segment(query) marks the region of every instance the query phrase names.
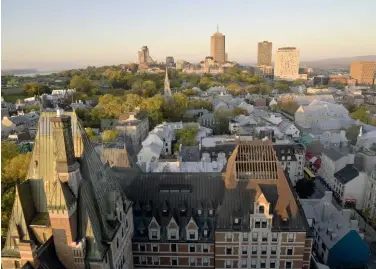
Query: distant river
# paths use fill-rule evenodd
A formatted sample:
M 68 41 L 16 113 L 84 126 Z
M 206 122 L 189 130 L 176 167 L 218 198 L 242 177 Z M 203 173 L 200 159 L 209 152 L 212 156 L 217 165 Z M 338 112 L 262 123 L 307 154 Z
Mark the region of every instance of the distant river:
M 28 73 L 18 74 L 14 74 L 14 76 L 23 77 L 34 77 L 38 75 L 49 75 L 53 73 L 59 72 L 61 71 L 36 71 L 38 72 Z

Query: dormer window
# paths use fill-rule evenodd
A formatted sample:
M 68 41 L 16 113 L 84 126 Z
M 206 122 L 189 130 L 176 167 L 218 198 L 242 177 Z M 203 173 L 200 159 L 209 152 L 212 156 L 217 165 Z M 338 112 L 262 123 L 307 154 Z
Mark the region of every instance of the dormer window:
M 260 205 L 259 208 L 259 212 L 260 214 L 264 214 L 265 209 L 263 205 Z
M 196 233 L 192 231 L 190 232 L 189 233 L 189 239 L 191 240 L 195 240 L 196 236 Z
M 198 208 L 197 213 L 200 217 L 202 213 L 202 211 L 203 210 L 199 209 Z
M 234 221 L 235 224 L 239 224 L 240 222 L 239 218 L 235 218 Z
M 212 209 L 209 209 L 209 216 L 213 216 L 214 212 Z
M 203 233 L 204 237 L 207 237 L 208 235 L 208 230 L 206 229 L 204 229 Z

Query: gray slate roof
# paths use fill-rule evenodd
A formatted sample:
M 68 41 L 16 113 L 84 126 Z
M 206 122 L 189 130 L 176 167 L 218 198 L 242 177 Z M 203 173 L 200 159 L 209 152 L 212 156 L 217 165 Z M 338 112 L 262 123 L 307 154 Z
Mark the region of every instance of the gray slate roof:
M 326 149 L 322 152 L 327 156 L 331 159 L 331 160 L 336 161 L 340 159 L 345 156 L 345 155 L 336 149 L 334 148 L 329 148 L 331 149 Z
M 359 172 L 352 164 L 348 164 L 350 165 L 347 165 L 342 169 L 338 171 L 338 172 L 334 174 L 334 177 L 338 180 L 343 184 L 346 184 L 355 178 L 359 176 Z

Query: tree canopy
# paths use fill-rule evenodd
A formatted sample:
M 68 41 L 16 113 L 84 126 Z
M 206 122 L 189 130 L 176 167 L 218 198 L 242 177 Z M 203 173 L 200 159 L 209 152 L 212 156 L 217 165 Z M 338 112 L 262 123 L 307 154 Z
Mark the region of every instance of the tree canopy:
M 105 142 L 112 142 L 116 140 L 119 134 L 119 131 L 117 130 L 105 130 L 102 135 L 102 141 Z
M 76 89 L 76 91 L 84 93 L 90 93 L 93 86 L 91 81 L 88 77 L 84 76 L 74 75 L 70 82 L 70 87 Z
M 176 131 L 176 133 L 177 141 L 175 150 L 177 150 L 179 148 L 180 144 L 184 146 L 193 146 L 197 144 L 196 137 L 196 135 L 198 131 L 198 127 L 187 127 Z
M 24 84 L 24 91 L 26 95 L 30 96 L 41 95 L 45 93 L 49 94 L 52 92 L 51 88 L 46 85 L 42 84 L 39 84 L 35 82 L 30 82 L 32 83 L 28 83 Z

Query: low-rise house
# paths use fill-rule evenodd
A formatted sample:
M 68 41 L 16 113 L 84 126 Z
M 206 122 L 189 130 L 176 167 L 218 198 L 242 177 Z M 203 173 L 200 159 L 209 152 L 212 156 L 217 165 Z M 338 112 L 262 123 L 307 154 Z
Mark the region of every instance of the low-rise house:
M 314 238 L 313 251 L 317 253 L 317 257 L 325 264 L 332 268 L 363 268 L 367 262 L 370 250 L 363 239 L 364 235 L 359 233 L 358 221 L 351 218 L 351 210 L 345 209 L 339 211 L 332 203 L 332 192 L 326 192 L 324 197 L 320 199 L 301 199 L 302 208 L 310 226 L 313 231 Z
M 315 96 L 311 95 L 293 95 L 292 98 L 299 106 L 306 106 L 310 104 L 315 100 L 335 104 L 335 101 L 333 95 L 319 95 Z
M 217 127 L 219 123 L 219 121 L 218 121 L 213 113 L 207 113 L 198 118 L 198 123 L 202 126 L 213 129 Z
M 328 131 L 326 131 L 320 134 L 315 134 L 314 137 L 319 141 L 320 141 L 324 148 L 329 148 L 336 147 L 334 148 L 343 147 L 347 147 L 349 143 L 349 142 L 346 136 L 346 132 L 342 129 L 339 133 L 335 133 Z
M 336 183 L 335 174 L 344 168 L 349 164 L 354 164 L 355 154 L 345 148 L 339 149 L 335 148 L 324 149 L 321 155 L 322 165 L 318 172 L 319 174 L 326 182 L 333 189 Z
M 367 174 L 363 172 L 359 172 L 357 168 L 355 168 L 353 164 L 349 164 L 334 174 L 334 185 L 332 189 L 339 200 L 342 204 L 342 206 L 349 207 L 354 207 L 359 210 L 363 208 L 364 197 L 365 191 L 365 186 Z
M 299 138 L 300 136 L 300 132 L 294 124 L 287 120 L 282 120 L 277 126 L 280 132 L 284 134 L 285 136 L 289 136 L 293 138 Z
M 148 117 L 144 116 L 142 116 L 136 117 L 136 115 L 132 113 L 128 114 L 124 114 L 120 116 L 115 127 L 116 129 L 120 131 L 120 135 L 129 137 L 134 145 L 138 145 L 147 137 L 149 130 L 149 122 Z
M 229 129 L 230 133 L 243 134 L 247 132 L 250 134 L 253 128 L 254 127 L 258 124 L 257 123 L 252 116 L 239 115 L 234 118 L 230 120 L 229 125 Z
M 12 132 L 8 135 L 8 139 L 18 141 L 18 142 L 31 141 L 32 139 L 32 138 L 29 132 L 27 131 L 15 132 L 17 131 L 10 131 Z
M 254 106 L 243 101 L 237 106 L 240 108 L 245 109 L 250 115 L 253 111 L 254 109 Z

